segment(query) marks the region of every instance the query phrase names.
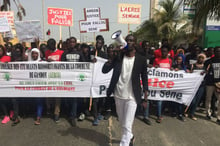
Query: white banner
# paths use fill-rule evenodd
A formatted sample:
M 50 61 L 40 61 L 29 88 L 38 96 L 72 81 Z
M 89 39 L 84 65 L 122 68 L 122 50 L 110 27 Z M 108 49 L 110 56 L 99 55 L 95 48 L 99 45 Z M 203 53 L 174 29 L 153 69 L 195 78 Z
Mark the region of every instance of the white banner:
M 90 90 L 92 82 L 92 77 L 93 63 L 72 63 L 62 62 L 50 63 L 44 62 L 40 63 L 30 62 L 18 62 L 12 63 L 0 64 L 0 97 L 90 97 Z
M 20 41 L 29 42 L 34 42 L 36 38 L 37 40 L 38 38 L 42 40 L 43 38 L 41 27 L 40 21 L 36 20 L 37 21 L 15 21 L 15 26 L 17 35 Z
M 97 57 L 97 61 L 95 64 L 91 63 L 72 63 L 62 62 L 50 63 L 44 62 L 40 63 L 26 62 L 18 62 L 12 63 L 0 64 L 0 97 L 94 97 L 92 98 L 106 97 L 106 92 L 109 85 L 113 70 L 107 74 L 102 74 L 102 68 L 106 60 L 101 58 Z M 148 68 L 148 75 L 149 95 L 148 100 L 162 100 L 178 102 L 189 106 L 198 89 L 205 75 L 200 75 L 201 71 L 196 71 L 193 73 L 186 73 L 183 71 L 171 71 L 167 69 L 155 68 Z
M 204 75 L 200 75 L 202 71 L 197 70 L 192 73 L 186 73 L 183 71 L 170 71 L 169 69 L 155 68 L 148 68 L 148 77 L 149 95 L 149 100 L 161 100 L 172 101 L 180 103 L 187 105 L 191 105 L 190 104 L 204 78 Z
M 149 94 L 150 92 L 148 99 L 151 100 L 161 100 L 172 101 L 180 103 L 187 105 L 191 105 L 190 104 L 198 89 L 200 85 L 203 80 L 204 76 L 200 75 L 201 71 L 194 71 L 194 73 L 186 73 L 183 71 L 170 71 L 169 69 L 153 68 L 148 68 L 148 76 Z M 103 74 L 101 71 L 103 65 L 105 61 L 103 60 L 98 59 L 98 63 L 95 64 L 95 68 L 93 81 L 92 94 L 93 97 L 105 97 L 106 95 L 106 91 L 108 87 L 112 75 L 112 71 L 107 74 Z
M 96 57 L 97 61 L 94 66 L 93 78 L 93 82 L 92 86 L 93 85 L 91 89 L 91 96 L 94 97 L 106 97 L 106 92 L 109 85 L 110 81 L 113 71 L 108 72 L 110 73 L 104 74 L 102 72 L 102 68 L 104 64 L 106 61 L 107 60 L 99 57 Z

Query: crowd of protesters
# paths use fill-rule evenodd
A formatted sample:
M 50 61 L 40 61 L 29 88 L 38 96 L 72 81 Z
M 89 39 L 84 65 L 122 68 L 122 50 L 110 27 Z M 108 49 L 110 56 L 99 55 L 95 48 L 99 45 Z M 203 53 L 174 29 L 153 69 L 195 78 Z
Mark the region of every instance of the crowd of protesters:
M 139 45 L 136 41 L 135 37 L 129 34 L 126 38 L 127 42 L 132 41 L 135 45 L 136 52 L 145 57 L 148 67 L 165 68 L 176 71 L 183 70 L 188 73 L 191 73 L 195 70 L 203 70 L 202 74 L 206 74 L 204 80 L 201 84 L 190 106 L 186 109 L 185 105 L 177 103 L 164 101 L 153 101 L 149 100 L 146 102 L 146 106 L 139 105 L 143 116 L 143 120 L 146 124 L 151 125 L 149 115 L 154 113 L 152 109 L 156 108 L 157 123 L 161 123 L 163 120 L 163 114 L 169 113 L 172 117 L 173 115 L 183 122 L 188 117 L 196 121 L 197 119 L 195 113 L 198 106 L 206 107 L 206 117 L 209 121 L 213 117 L 217 118 L 217 122 L 220 126 L 220 102 L 217 101 L 220 100 L 220 48 L 219 46 L 212 48 L 212 47 L 205 49 L 195 44 L 190 44 L 187 49 L 181 46 L 177 48 L 172 47 L 169 43 L 167 39 L 163 39 L 161 46 L 157 48 L 152 46 L 149 41 L 142 41 Z M 4 45 L 0 45 L 0 60 L 2 63 L 26 61 L 33 62 L 50 62 L 55 61 L 78 62 L 96 62 L 96 56 L 109 59 L 116 55 L 120 54 L 120 46 L 115 46 L 115 44 L 106 45 L 103 36 L 99 35 L 96 38 L 96 42 L 95 46 L 84 43 L 80 44 L 75 37 L 71 37 L 62 42 L 63 41 L 57 42 L 51 38 L 46 43 L 32 42 L 30 49 L 20 43 L 14 45 L 7 41 Z M 60 111 L 65 111 L 69 118 L 72 126 L 77 126 L 76 120 L 83 121 L 91 112 L 94 118 L 92 124 L 95 126 L 99 125 L 100 120 L 104 119 L 106 120 L 112 115 L 112 111 L 114 111 L 114 98 L 109 97 L 105 98 L 94 98 L 92 101 L 88 98 L 49 98 L 31 98 L 36 106 L 36 119 L 34 122 L 35 125 L 40 125 L 43 111 L 49 114 L 53 113 L 54 122 L 60 122 Z M 3 114 L 3 118 L 1 122 L 3 124 L 13 121 L 12 126 L 15 126 L 20 123 L 19 115 L 21 115 L 21 111 L 25 113 L 26 102 L 27 98 L 13 98 L 1 97 L 0 102 L 1 111 Z M 88 109 L 91 105 L 91 111 Z

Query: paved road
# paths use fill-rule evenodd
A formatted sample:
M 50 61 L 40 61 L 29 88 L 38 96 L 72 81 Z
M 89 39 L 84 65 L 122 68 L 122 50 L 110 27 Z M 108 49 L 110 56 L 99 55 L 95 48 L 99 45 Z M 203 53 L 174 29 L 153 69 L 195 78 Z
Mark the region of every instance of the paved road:
M 61 122 L 58 124 L 54 123 L 50 118 L 44 117 L 41 121 L 41 125 L 37 126 L 33 125 L 34 119 L 29 117 L 30 118 L 21 119 L 21 123 L 15 127 L 11 127 L 11 123 L 4 125 L 0 124 L 0 146 L 116 146 L 119 144 L 120 136 L 120 128 L 116 117 L 111 117 L 108 121 L 102 120 L 99 126 L 92 126 L 91 122 L 92 118 L 91 116 L 86 120 L 82 122 L 77 122 L 77 127 L 74 128 L 73 129 L 65 118 L 61 118 Z M 155 117 L 151 116 L 152 126 L 149 126 L 142 122 L 138 116 L 135 120 L 133 131 L 136 138 L 135 145 L 138 146 L 220 146 L 220 126 L 215 123 L 215 119 L 213 117 L 212 121 L 208 121 L 203 118 L 205 114 L 200 114 L 198 121 L 193 121 L 188 118 L 186 122 L 182 122 L 174 118 L 165 116 L 162 124 L 155 123 Z

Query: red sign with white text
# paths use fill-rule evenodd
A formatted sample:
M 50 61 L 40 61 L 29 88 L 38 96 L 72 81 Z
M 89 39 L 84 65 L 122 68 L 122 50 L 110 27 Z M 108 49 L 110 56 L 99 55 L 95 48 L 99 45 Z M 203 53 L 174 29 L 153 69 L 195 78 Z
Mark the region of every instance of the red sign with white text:
M 48 16 L 48 24 L 55 25 L 70 26 L 74 25 L 73 24 L 73 14 L 72 9 L 68 9 L 56 8 L 48 8 L 47 12 Z

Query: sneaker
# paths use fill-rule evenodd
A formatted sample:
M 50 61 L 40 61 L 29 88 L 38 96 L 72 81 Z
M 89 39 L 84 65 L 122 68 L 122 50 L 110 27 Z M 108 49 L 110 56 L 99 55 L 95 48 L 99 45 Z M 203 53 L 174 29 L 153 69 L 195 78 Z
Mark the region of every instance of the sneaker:
M 9 116 L 5 116 L 1 123 L 4 124 L 8 123 L 10 120 Z
M 217 119 L 216 123 L 219 125 L 220 125 L 220 119 Z
M 97 117 L 93 122 L 93 126 L 98 126 L 99 122 L 99 119 Z
M 158 117 L 156 120 L 157 123 L 161 123 L 163 119 L 162 117 Z
M 76 121 L 76 119 L 75 118 L 71 119 L 71 123 L 70 121 L 72 127 L 76 127 L 77 126 Z
M 207 120 L 211 120 L 211 116 L 209 115 L 207 115 L 206 118 Z
M 104 116 L 99 113 L 98 116 L 98 120 L 103 120 L 104 117 L 102 117 Z
M 58 123 L 60 122 L 59 117 L 59 115 L 55 115 L 54 120 L 57 124 Z
M 85 114 L 83 113 L 81 113 L 78 119 L 79 121 L 83 121 L 85 118 Z
M 151 120 L 150 122 L 149 118 L 143 118 L 144 123 L 148 124 L 146 125 L 151 125 Z
M 210 115 L 213 117 L 217 118 L 217 114 L 214 112 Z
M 181 115 L 179 115 L 178 118 L 180 121 L 185 122 L 186 121 L 184 117 Z
M 111 115 L 111 111 L 107 111 L 104 117 L 104 120 L 108 120 L 109 119 Z
M 14 115 L 14 113 L 11 109 L 10 114 L 10 118 L 12 119 Z
M 134 135 L 130 141 L 130 142 L 129 146 L 134 146 L 135 139 Z

